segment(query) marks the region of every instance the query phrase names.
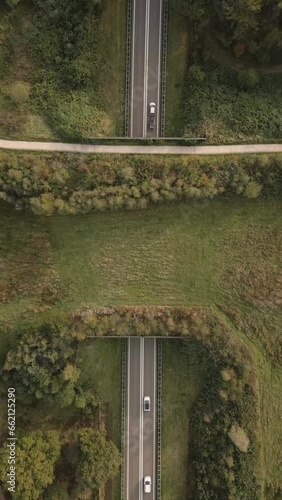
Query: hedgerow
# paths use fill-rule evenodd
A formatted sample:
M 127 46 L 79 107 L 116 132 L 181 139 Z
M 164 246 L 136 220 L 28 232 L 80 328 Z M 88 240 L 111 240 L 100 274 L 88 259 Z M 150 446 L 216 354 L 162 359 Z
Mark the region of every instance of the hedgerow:
M 281 192 L 282 178 L 282 155 L 257 155 L 214 157 L 186 157 L 111 156 L 69 155 L 61 154 L 41 155 L 0 153 L 0 198 L 14 205 L 17 209 L 30 208 L 34 213 L 43 215 L 85 213 L 95 210 L 99 211 L 123 208 L 128 209 L 142 209 L 153 204 L 168 203 L 193 199 L 200 199 L 232 194 L 252 198 L 260 196 L 276 196 Z

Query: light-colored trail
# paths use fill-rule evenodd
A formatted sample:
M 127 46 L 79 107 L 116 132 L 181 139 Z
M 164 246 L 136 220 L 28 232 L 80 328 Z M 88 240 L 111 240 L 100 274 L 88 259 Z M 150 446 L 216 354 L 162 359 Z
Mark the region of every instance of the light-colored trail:
M 282 144 L 260 144 L 201 146 L 137 146 L 121 145 L 121 146 L 74 144 L 65 143 L 39 142 L 16 141 L 8 140 L 0 140 L 0 149 L 28 151 L 62 152 L 92 154 L 136 154 L 181 155 L 206 155 L 229 154 L 267 153 L 282 153 Z

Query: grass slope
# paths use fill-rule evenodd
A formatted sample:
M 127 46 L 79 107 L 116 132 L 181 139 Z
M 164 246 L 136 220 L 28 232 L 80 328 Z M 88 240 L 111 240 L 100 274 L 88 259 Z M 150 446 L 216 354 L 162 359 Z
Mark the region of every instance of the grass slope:
M 205 374 L 205 365 L 196 352 L 191 349 L 189 355 L 189 359 L 187 362 L 187 357 L 181 357 L 181 348 L 184 341 L 178 340 L 165 340 L 163 343 L 163 372 L 162 391 L 163 395 L 162 408 L 162 496 L 163 500 L 185 499 L 189 493 L 189 486 L 191 483 L 191 473 L 189 465 L 189 415 L 193 409 L 193 406 L 201 389 Z
M 169 4 L 168 27 L 167 75 L 166 102 L 166 115 L 165 132 L 166 136 L 171 137 L 175 136 L 182 137 L 184 128 L 184 118 L 182 97 L 183 91 L 183 83 L 188 64 L 189 50 L 188 20 L 179 13 L 171 1 Z

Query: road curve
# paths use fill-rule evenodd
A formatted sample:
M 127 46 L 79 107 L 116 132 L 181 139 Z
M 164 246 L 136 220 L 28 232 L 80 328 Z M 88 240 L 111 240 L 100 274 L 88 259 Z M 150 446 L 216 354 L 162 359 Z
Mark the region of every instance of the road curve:
M 202 146 L 118 146 L 96 145 L 62 143 L 17 141 L 9 140 L 0 140 L 0 149 L 28 151 L 62 152 L 92 154 L 142 154 L 165 155 L 210 155 L 233 154 L 264 153 L 282 153 L 282 144 L 260 144 L 234 145 Z
M 155 500 L 156 490 L 156 377 L 156 339 L 152 338 L 128 338 L 128 372 L 127 395 L 126 453 L 126 496 L 127 500 L 143 500 L 143 496 L 148 500 Z M 151 476 L 152 480 L 152 490 L 150 494 L 143 494 L 143 482 L 145 474 Z M 151 411 L 145 413 L 143 409 L 143 400 L 144 396 L 150 396 L 151 400 Z

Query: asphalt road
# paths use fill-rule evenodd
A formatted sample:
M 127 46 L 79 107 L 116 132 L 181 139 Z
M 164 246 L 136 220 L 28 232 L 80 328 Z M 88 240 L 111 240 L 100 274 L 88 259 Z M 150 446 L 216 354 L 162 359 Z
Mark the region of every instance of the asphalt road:
M 128 363 L 127 428 L 126 436 L 127 464 L 126 478 L 127 488 L 127 500 L 142 500 L 144 494 L 144 500 L 154 500 L 156 489 L 156 464 L 155 460 L 156 434 L 156 402 L 155 398 L 156 392 L 156 339 L 133 338 L 129 338 L 128 343 Z M 151 476 L 152 480 L 152 490 L 150 494 L 143 493 L 143 482 L 145 474 Z M 151 408 L 150 412 L 144 412 L 143 407 L 143 400 L 144 396 L 150 396 L 151 400 Z
M 161 61 L 162 39 L 162 16 L 163 4 L 162 0 L 150 0 L 150 23 L 149 46 L 148 69 L 147 80 L 148 78 L 147 89 L 147 108 L 150 102 L 156 103 L 156 127 L 153 131 L 147 128 L 147 137 L 158 137 L 160 132 L 160 113 L 161 107 L 160 98 L 161 76 Z
M 160 128 L 160 77 L 162 21 L 162 0 L 133 0 L 132 19 L 132 48 L 131 59 L 132 63 L 131 84 L 131 112 L 130 137 L 158 137 Z M 156 126 L 154 130 L 148 129 L 148 107 L 150 102 L 156 103 Z
M 232 145 L 188 146 L 118 146 L 96 145 L 77 144 L 53 142 L 34 142 L 6 140 L 0 140 L 0 149 L 27 151 L 67 152 L 89 154 L 132 154 L 175 155 L 210 155 L 260 153 L 282 153 L 282 144 L 248 144 Z

